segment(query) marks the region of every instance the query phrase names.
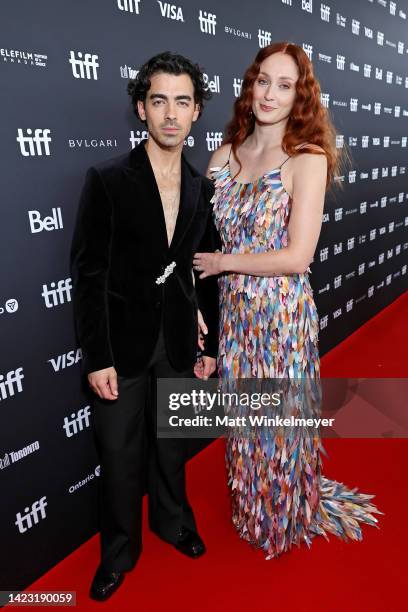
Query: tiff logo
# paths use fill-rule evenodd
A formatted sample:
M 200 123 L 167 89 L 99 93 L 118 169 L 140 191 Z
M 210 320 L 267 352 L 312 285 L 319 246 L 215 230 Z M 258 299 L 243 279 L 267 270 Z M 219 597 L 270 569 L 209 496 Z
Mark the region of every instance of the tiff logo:
M 17 141 L 20 145 L 20 151 L 23 156 L 42 156 L 44 152 L 48 157 L 50 154 L 49 143 L 51 142 L 50 129 L 42 129 L 38 128 L 34 130 L 34 136 L 32 136 L 33 130 L 29 128 L 26 131 L 26 137 L 23 133 L 23 130 L 19 127 Z M 28 143 L 28 151 L 26 146 Z
M 320 10 L 321 20 L 328 22 L 330 21 L 330 6 L 325 4 L 321 3 Z
M 320 262 L 326 261 L 328 258 L 328 247 L 326 247 L 320 250 Z
M 302 43 L 302 47 L 308 57 L 311 62 L 312 60 L 313 50 L 313 46 L 310 44 Z
M 41 294 L 43 297 L 45 302 L 46 308 L 51 308 L 64 303 L 71 301 L 72 279 L 68 277 L 67 279 L 59 280 L 56 286 L 55 282 L 50 282 L 50 289 L 48 289 L 47 285 L 43 283 L 43 291 Z
M 45 519 L 46 517 L 45 507 L 47 506 L 46 496 L 43 496 L 40 500 L 36 500 L 32 505 L 30 510 L 29 506 L 24 508 L 24 516 L 20 512 L 16 514 L 16 519 L 15 524 L 18 528 L 20 533 L 23 533 L 32 528 L 34 525 L 39 523 L 39 519 Z
M 335 289 L 340 287 L 342 283 L 342 275 L 337 275 L 339 276 L 334 277 L 334 287 Z
M 336 134 L 336 148 L 343 148 L 344 146 L 344 135 L 340 134 Z
M 320 318 L 320 328 L 321 330 L 327 327 L 328 323 L 328 315 L 325 315 Z
M 139 8 L 140 0 L 117 0 L 117 4 L 119 9 L 123 11 L 139 14 Z
M 215 35 L 216 21 L 216 14 L 210 13 L 200 10 L 198 20 L 199 18 L 200 28 L 201 32 L 212 35 Z
M 328 108 L 329 107 L 330 95 L 331 94 L 327 93 L 321 92 L 320 97 L 322 105 L 326 108 Z
M 344 70 L 345 68 L 345 56 L 338 54 L 337 53 L 336 60 L 336 68 L 339 70 Z
M 221 132 L 207 132 L 206 139 L 207 147 L 208 151 L 214 151 L 220 146 L 221 146 L 223 138 L 223 133 Z
M 263 48 L 271 44 L 272 36 L 271 32 L 269 31 L 258 29 L 258 36 L 259 48 Z
M 87 428 L 90 426 L 89 418 L 90 412 L 90 407 L 89 405 L 84 408 L 80 408 L 77 413 L 71 413 L 71 420 L 67 417 L 64 418 L 64 423 L 63 428 L 65 431 L 67 437 L 71 437 L 75 435 L 84 430 L 84 423 Z
M 22 393 L 23 389 L 21 381 L 24 377 L 23 370 L 22 366 L 18 369 L 9 371 L 5 376 L 0 373 L 0 401 L 6 399 L 15 395 L 15 390 Z
M 234 77 L 233 85 L 234 95 L 235 97 L 239 97 L 241 93 L 243 79 L 241 79 Z
M 129 139 L 132 147 L 132 149 L 137 145 L 143 140 L 146 140 L 148 137 L 148 132 L 145 130 L 142 131 L 136 130 L 136 136 L 134 130 L 131 130 Z
M 94 54 L 88 53 L 77 52 L 77 59 L 75 56 L 75 52 L 71 50 L 70 55 L 69 63 L 71 64 L 73 76 L 76 78 L 97 80 L 97 69 L 99 66 L 98 59 L 98 55 Z M 79 74 L 77 69 L 77 68 L 79 68 Z
M 352 32 L 353 34 L 358 36 L 360 33 L 360 21 L 357 20 L 353 18 L 352 21 Z

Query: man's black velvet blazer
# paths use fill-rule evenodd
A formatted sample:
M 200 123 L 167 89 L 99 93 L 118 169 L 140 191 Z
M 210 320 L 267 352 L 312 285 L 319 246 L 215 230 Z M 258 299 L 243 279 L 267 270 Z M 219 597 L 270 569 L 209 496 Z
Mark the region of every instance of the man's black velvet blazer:
M 172 366 L 179 372 L 195 364 L 197 349 L 197 306 L 201 311 L 209 331 L 206 341 L 205 354 L 216 357 L 218 344 L 218 282 L 215 276 L 200 280 L 195 273 L 195 289 L 192 277 L 192 260 L 195 252 L 211 252 L 221 247 L 218 234 L 213 224 L 211 199 L 214 192 L 211 181 L 197 172 L 182 155 L 180 206 L 173 238 L 169 248 L 162 204 L 152 167 L 143 142 L 130 152 L 88 169 L 81 196 L 71 251 L 74 315 L 86 373 L 114 366 L 118 375 L 131 377 L 140 374 L 149 362 L 158 338 L 161 319 L 163 315 L 164 335 L 168 357 Z M 156 280 L 171 262 L 177 263 L 174 270 L 163 283 L 157 285 Z

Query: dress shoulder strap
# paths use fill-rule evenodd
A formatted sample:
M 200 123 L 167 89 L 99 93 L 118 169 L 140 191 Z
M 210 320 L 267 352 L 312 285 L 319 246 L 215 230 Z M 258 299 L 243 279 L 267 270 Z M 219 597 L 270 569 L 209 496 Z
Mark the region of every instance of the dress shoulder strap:
M 292 156 L 287 156 L 289 157 L 281 164 L 280 169 L 291 157 Z

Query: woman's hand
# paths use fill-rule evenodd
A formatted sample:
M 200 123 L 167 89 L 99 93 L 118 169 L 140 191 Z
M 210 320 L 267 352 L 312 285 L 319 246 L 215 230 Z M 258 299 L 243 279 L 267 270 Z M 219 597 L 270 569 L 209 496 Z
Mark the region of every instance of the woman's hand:
M 195 253 L 193 260 L 193 267 L 197 272 L 201 272 L 198 278 L 202 279 L 213 275 L 217 275 L 223 272 L 223 264 L 222 266 L 224 255 L 219 251 L 212 253 Z

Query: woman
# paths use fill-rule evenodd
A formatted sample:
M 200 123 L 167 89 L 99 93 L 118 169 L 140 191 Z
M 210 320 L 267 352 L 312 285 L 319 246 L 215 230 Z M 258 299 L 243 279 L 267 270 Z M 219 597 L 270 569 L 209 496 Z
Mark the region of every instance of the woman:
M 215 152 L 210 161 L 208 175 L 215 181 L 214 218 L 223 242 L 223 253 L 196 253 L 193 264 L 201 278 L 220 274 L 220 325 L 219 376 L 224 381 L 251 378 L 290 381 L 290 394 L 287 388 L 280 414 L 311 415 L 319 404 L 318 318 L 308 275 L 321 228 L 325 194 L 341 164 L 335 145 L 335 131 L 320 100 L 320 89 L 307 54 L 296 44 L 281 42 L 261 49 L 244 76 L 242 92 L 234 107 L 234 116 L 227 129 L 226 143 Z M 369 501 L 372 495 L 363 495 L 321 475 L 321 445 L 319 439 L 305 430 L 293 428 L 283 434 L 281 429 L 269 430 L 269 434 L 232 428 L 227 439 L 226 460 L 232 499 L 233 521 L 241 537 L 264 550 L 270 559 L 304 541 L 309 545 L 314 535 L 330 532 L 344 538 L 362 539 L 359 521 L 374 525 L 378 522 L 371 514 L 379 511 Z

